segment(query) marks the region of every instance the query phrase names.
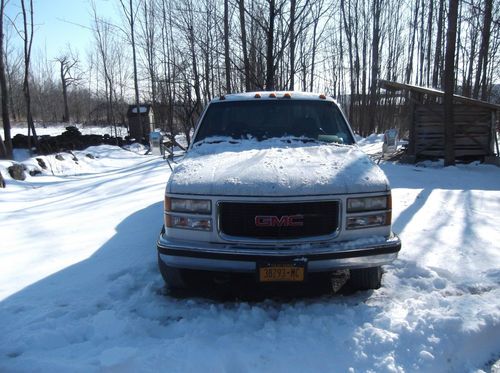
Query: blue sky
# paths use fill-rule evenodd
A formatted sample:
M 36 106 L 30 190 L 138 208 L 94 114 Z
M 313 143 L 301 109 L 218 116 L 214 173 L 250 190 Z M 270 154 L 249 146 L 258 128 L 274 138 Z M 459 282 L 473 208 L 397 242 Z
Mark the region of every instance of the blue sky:
M 73 50 L 78 51 L 80 58 L 84 58 L 86 50 L 93 39 L 92 31 L 88 28 L 92 26 L 91 5 L 90 0 L 34 0 L 34 17 L 35 29 L 33 45 L 33 53 L 37 54 L 46 50 L 48 59 L 54 59 L 69 44 Z M 119 10 L 119 0 L 95 0 L 97 10 L 99 16 L 110 19 L 119 19 L 116 15 Z M 6 13 L 11 19 L 15 19 L 18 26 L 22 28 L 22 24 L 21 5 L 19 0 L 10 0 L 7 5 L 6 9 Z M 13 39 L 20 43 L 19 37 L 16 34 Z M 25 1 L 29 4 L 29 0 Z

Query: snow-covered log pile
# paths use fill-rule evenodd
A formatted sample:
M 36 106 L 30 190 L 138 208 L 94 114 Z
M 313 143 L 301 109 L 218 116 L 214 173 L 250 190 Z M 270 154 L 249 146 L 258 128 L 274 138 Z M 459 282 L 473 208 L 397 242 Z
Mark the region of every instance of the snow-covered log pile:
M 39 151 L 43 154 L 49 154 L 57 152 L 72 150 L 82 150 L 90 146 L 95 146 L 103 144 L 120 146 L 132 144 L 134 141 L 128 137 L 123 138 L 119 136 L 115 137 L 111 136 L 108 134 L 82 134 L 77 127 L 72 126 L 68 126 L 65 131 L 58 135 L 46 135 L 40 136 L 38 140 L 39 144 Z M 19 133 L 14 136 L 12 140 L 14 148 L 28 148 L 29 146 L 28 136 Z M 35 137 L 31 136 L 31 144 L 33 147 Z

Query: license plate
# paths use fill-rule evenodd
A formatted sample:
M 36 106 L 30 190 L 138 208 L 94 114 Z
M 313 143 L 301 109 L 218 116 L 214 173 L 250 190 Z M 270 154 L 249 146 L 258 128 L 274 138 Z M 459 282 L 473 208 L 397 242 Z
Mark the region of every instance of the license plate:
M 259 266 L 259 274 L 258 272 L 260 282 L 300 282 L 304 281 L 305 277 L 305 266 L 301 264 L 267 264 Z

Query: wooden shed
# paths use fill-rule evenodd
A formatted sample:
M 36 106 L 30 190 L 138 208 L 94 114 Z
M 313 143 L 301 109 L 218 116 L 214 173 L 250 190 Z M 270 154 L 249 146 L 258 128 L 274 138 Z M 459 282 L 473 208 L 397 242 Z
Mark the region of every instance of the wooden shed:
M 442 103 L 444 95 L 443 91 L 418 86 L 383 80 L 379 80 L 380 87 L 387 90 L 404 92 L 409 99 L 409 105 L 406 116 L 409 132 L 409 141 L 407 155 L 415 159 L 419 158 L 444 157 L 444 108 Z M 496 139 L 496 131 L 500 110 L 500 105 L 490 103 L 454 94 L 455 154 L 456 158 L 470 158 L 484 159 L 499 153 Z
M 149 135 L 154 129 L 154 120 L 153 111 L 151 105 L 147 104 L 141 104 L 139 107 L 139 113 L 136 105 L 129 105 L 127 112 L 127 116 L 129 125 L 130 136 L 138 141 L 149 141 Z

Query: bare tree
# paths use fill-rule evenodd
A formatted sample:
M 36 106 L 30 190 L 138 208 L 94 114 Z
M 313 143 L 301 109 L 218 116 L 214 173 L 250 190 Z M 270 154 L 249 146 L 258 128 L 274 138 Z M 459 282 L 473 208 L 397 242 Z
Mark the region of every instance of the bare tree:
M 72 52 L 69 46 L 67 51 L 55 59 L 59 64 L 59 68 L 62 88 L 64 109 L 63 122 L 68 122 L 70 118 L 68 102 L 68 87 L 77 83 L 82 78 L 74 73 L 79 62 L 78 57 Z
M 7 82 L 9 113 L 14 121 L 20 118 L 21 114 L 24 110 L 23 76 L 24 72 L 22 66 L 24 61 L 23 52 L 15 49 L 13 44 L 10 40 L 13 33 L 9 32 L 9 28 L 7 28 L 7 24 L 4 23 L 4 63 Z
M 245 90 L 250 91 L 251 90 L 250 77 L 250 63 L 248 54 L 247 43 L 246 25 L 245 14 L 245 4 L 244 0 L 238 0 L 239 14 L 241 34 L 242 51 L 243 55 L 244 70 Z M 296 0 L 291 0 L 294 1 Z
M 156 20 L 156 13 L 155 2 L 151 3 L 147 1 L 144 1 L 143 6 L 141 29 L 142 33 L 142 44 L 145 55 L 146 67 L 149 77 L 149 82 L 151 89 L 151 103 L 153 112 L 156 120 L 160 115 L 157 106 L 157 83 L 158 79 L 156 63 L 156 32 L 155 34 L 156 26 L 155 22 Z M 138 90 L 135 91 L 137 83 L 137 67 L 134 63 L 134 89 L 136 96 L 135 104 L 137 109 L 139 103 L 138 100 Z M 135 43 L 135 37 L 134 39 L 134 45 Z
M 317 52 L 318 48 L 319 40 L 322 35 L 324 28 L 320 31 L 317 30 L 320 25 L 320 21 L 322 17 L 325 13 L 324 6 L 324 0 L 319 0 L 314 2 L 311 8 L 312 12 L 312 24 L 313 30 L 312 37 L 311 60 L 311 72 L 309 88 L 310 91 L 313 91 L 314 84 L 315 78 L 315 72 L 317 57 Z
M 245 0 L 238 0 L 238 8 L 240 16 L 241 43 L 241 47 L 243 55 L 243 64 L 245 84 L 245 91 L 251 91 L 250 78 L 250 61 L 248 57 L 247 36 L 246 24 L 245 15 Z
M 455 164 L 455 131 L 453 117 L 453 102 L 455 74 L 455 53 L 457 28 L 458 6 L 458 0 L 449 0 L 449 7 L 446 51 L 444 77 L 444 91 L 445 89 L 444 99 L 445 145 L 445 166 L 451 166 Z
M 25 0 L 21 0 L 22 13 L 23 19 L 23 30 L 22 37 L 24 44 L 24 75 L 23 90 L 25 99 L 26 111 L 26 115 L 28 126 L 28 144 L 31 152 L 31 131 L 33 135 L 34 145 L 38 149 L 38 141 L 34 124 L 31 107 L 31 103 L 30 86 L 29 82 L 30 78 L 30 70 L 31 52 L 34 32 L 33 9 L 33 1 L 29 0 L 29 10 L 28 8 L 30 22 L 28 24 L 28 17 L 25 2 Z
M 468 31 L 466 35 L 469 43 L 466 47 L 464 44 L 462 48 L 463 58 L 463 71 L 462 94 L 468 97 L 472 96 L 473 82 L 474 65 L 477 54 L 477 44 L 479 36 L 480 21 L 480 17 L 478 17 L 478 8 L 469 4 L 470 20 L 467 24 Z
M 225 72 L 226 86 L 225 88 L 227 93 L 231 93 L 231 68 L 229 44 L 229 7 L 228 0 L 224 0 L 224 50 Z
M 487 74 L 488 58 L 489 46 L 491 30 L 493 1 L 491 0 L 485 0 L 484 20 L 483 23 L 481 44 L 479 54 L 479 61 L 477 67 L 476 74 L 476 78 L 473 95 L 476 98 L 478 98 L 480 89 L 482 86 L 481 97 L 482 100 L 486 100 L 487 92 Z
M 136 107 L 137 112 L 139 116 L 140 123 L 143 117 L 139 115 L 140 111 L 140 102 L 138 81 L 137 68 L 136 48 L 135 39 L 135 31 L 134 27 L 135 25 L 135 21 L 138 5 L 134 10 L 133 4 L 133 0 L 129 0 L 128 9 L 123 0 L 119 0 L 122 7 L 123 12 L 127 20 L 128 24 L 130 28 L 130 40 L 132 48 L 133 68 L 135 101 Z
M 186 29 L 186 36 L 188 44 L 188 54 L 191 57 L 193 84 L 195 95 L 195 103 L 193 109 L 193 114 L 196 115 L 200 113 L 202 108 L 201 107 L 202 100 L 201 95 L 201 88 L 200 77 L 198 67 L 198 61 L 196 47 L 195 29 L 194 10 L 193 5 L 191 0 L 185 0 L 185 4 L 186 8 L 182 11 L 184 25 Z M 191 95 L 185 85 L 186 98 L 191 102 Z M 189 121 L 194 122 L 191 115 Z M 190 126 L 195 126 L 192 122 Z
M 376 96 L 377 88 L 377 81 L 379 73 L 379 52 L 380 30 L 380 17 L 382 8 L 382 4 L 383 0 L 373 0 L 372 7 L 373 21 L 372 44 L 372 60 L 370 96 L 370 108 L 369 131 L 370 134 L 374 132 L 375 128 L 376 109 L 377 95 Z
M 416 1 L 411 3 L 415 4 L 414 5 L 413 14 L 413 21 L 410 26 L 411 28 L 411 41 L 409 45 L 408 61 L 406 71 L 405 81 L 407 84 L 411 82 L 411 76 L 413 72 L 413 58 L 415 46 L 415 40 L 417 31 L 418 23 L 419 6 L 420 2 Z M 440 0 L 443 1 L 445 0 Z
M 270 91 L 274 90 L 275 68 L 274 42 L 275 32 L 275 22 L 277 13 L 276 8 L 276 0 L 268 0 L 269 5 L 268 20 L 268 26 L 266 34 L 266 80 L 265 84 L 266 90 Z
M 430 84 L 431 58 L 432 40 L 433 25 L 434 21 L 433 18 L 434 4 L 434 0 L 430 0 L 429 3 L 429 11 L 427 27 L 427 43 L 426 60 L 427 64 L 426 65 L 426 85 L 429 86 Z
M 418 78 L 417 80 L 418 84 L 422 86 L 424 82 L 424 69 L 425 47 L 426 43 L 425 42 L 425 0 L 421 0 L 420 23 L 419 51 Z
M 352 30 L 353 28 L 351 19 L 351 12 L 350 1 L 348 7 L 346 7 L 345 0 L 340 0 L 341 10 L 348 47 L 349 62 L 350 84 L 350 93 L 351 97 L 349 105 L 349 118 L 352 122 L 354 113 L 354 101 L 352 97 L 355 92 L 355 81 L 356 79 L 354 66 L 353 45 L 353 34 Z
M 117 137 L 117 132 L 114 111 L 114 91 L 115 93 L 114 81 L 111 69 L 112 61 L 112 57 L 111 53 L 113 40 L 111 40 L 111 26 L 109 22 L 106 22 L 99 18 L 97 14 L 97 10 L 94 2 L 92 2 L 93 17 L 94 25 L 94 36 L 96 40 L 96 47 L 99 55 L 104 77 L 106 105 L 106 117 L 107 123 L 113 126 L 115 135 Z
M 441 84 L 440 76 L 442 73 L 442 47 L 443 41 L 442 39 L 444 23 L 444 0 L 439 0 L 438 22 L 437 27 L 436 43 L 436 47 L 434 57 L 433 69 L 432 82 L 432 86 L 436 88 Z
M 13 153 L 11 135 L 11 129 L 9 113 L 9 92 L 7 87 L 7 83 L 5 71 L 4 48 L 4 30 L 3 26 L 4 14 L 5 1 L 1 0 L 0 5 L 0 83 L 1 97 L 2 119 L 5 139 L 3 142 L 0 138 L 1 147 L 3 148 L 1 152 L 7 159 L 12 159 Z

